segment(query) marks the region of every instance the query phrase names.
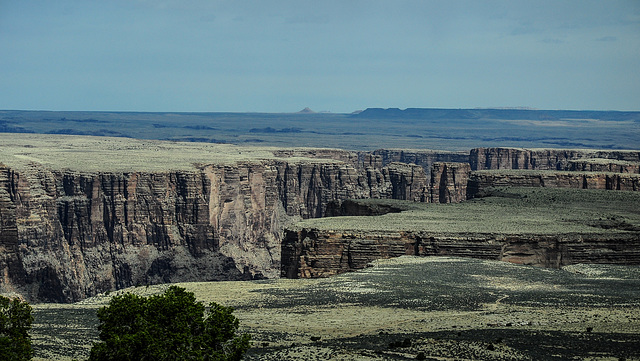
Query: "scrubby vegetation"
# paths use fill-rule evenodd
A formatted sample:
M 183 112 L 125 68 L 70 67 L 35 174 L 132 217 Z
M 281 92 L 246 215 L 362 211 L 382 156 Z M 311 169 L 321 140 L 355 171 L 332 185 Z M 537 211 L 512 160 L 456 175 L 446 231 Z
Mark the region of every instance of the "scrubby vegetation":
M 426 359 L 453 360 L 468 359 L 499 360 L 617 359 L 638 360 L 636 349 L 640 338 L 640 268 L 636 266 L 590 265 L 573 265 L 560 270 L 523 266 L 496 261 L 443 257 L 401 257 L 376 262 L 374 267 L 325 279 L 275 280 L 187 283 L 178 284 L 204 303 L 215 302 L 233 307 L 240 322 L 239 332 L 251 333 L 253 345 L 245 355 L 244 360 L 399 360 L 416 359 L 421 353 Z M 38 325 L 34 329 L 34 347 L 38 360 L 85 360 L 88 354 L 77 342 L 89 344 L 95 339 L 95 307 L 108 305 L 110 298 L 131 293 L 146 297 L 166 293 L 167 285 L 131 288 L 92 298 L 73 305 L 34 305 Z M 47 354 L 43 352 L 42 344 L 47 344 Z

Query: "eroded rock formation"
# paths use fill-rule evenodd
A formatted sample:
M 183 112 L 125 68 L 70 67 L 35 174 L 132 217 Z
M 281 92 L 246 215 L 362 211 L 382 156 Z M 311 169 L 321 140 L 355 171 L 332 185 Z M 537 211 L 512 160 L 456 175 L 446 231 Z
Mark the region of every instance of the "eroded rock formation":
M 78 300 L 107 290 L 153 283 L 277 277 L 280 273 L 281 236 L 284 225 L 292 219 L 322 217 L 329 201 L 353 198 L 389 198 L 426 201 L 429 195 L 429 183 L 421 166 L 396 163 L 383 167 L 354 168 L 347 152 L 313 151 L 319 160 L 304 158 L 313 152 L 307 149 L 303 155 L 296 151 L 277 159 L 219 164 L 200 165 L 192 169 L 161 172 L 84 172 L 76 170 L 52 169 L 37 163 L 18 169 L 3 166 L 0 170 L 0 235 L 2 282 L 0 291 L 20 293 L 31 300 L 66 302 Z
M 498 186 L 537 187 L 566 188 L 618 190 L 627 191 L 640 191 L 640 174 L 622 173 L 584 172 L 564 172 L 532 171 L 528 172 L 508 171 L 497 172 L 489 171 L 478 171 L 471 173 L 468 184 L 468 198 L 472 198 L 478 193 L 487 188 Z
M 534 264 L 554 264 L 557 253 L 565 260 L 578 253 L 554 252 L 548 243 L 526 244 L 494 240 L 472 242 L 459 237 L 444 237 L 407 232 L 394 234 L 321 233 L 310 230 L 304 236 L 292 231 L 282 232 L 295 219 L 347 214 L 350 206 L 340 202 L 349 199 L 395 199 L 436 203 L 459 202 L 487 187 L 498 185 L 517 185 L 638 190 L 637 152 L 540 151 L 491 148 L 473 150 L 470 155 L 449 152 L 381 150 L 369 153 L 326 149 L 271 150 L 269 157 L 245 161 L 198 163 L 176 170 L 84 171 L 78 166 L 52 167 L 36 159 L 20 167 L 0 165 L 0 292 L 14 292 L 34 301 L 71 302 L 109 290 L 152 283 L 260 278 L 264 277 L 329 275 L 364 266 L 373 258 L 390 257 L 402 254 L 434 254 L 475 255 Z M 553 169 L 621 171 L 617 173 L 593 173 L 581 172 L 515 174 L 472 171 L 486 169 Z M 532 248 L 535 260 L 521 249 Z M 21 159 L 32 159 L 30 155 L 18 154 Z M 333 201 L 333 212 L 326 209 Z M 566 249 L 582 247 L 577 243 Z
M 613 171 L 621 170 L 629 172 L 638 170 L 638 162 L 640 162 L 640 151 L 609 151 L 587 150 L 543 149 L 497 148 L 475 148 L 470 151 L 469 160 L 472 170 L 522 169 L 535 170 L 582 170 Z M 585 164 L 595 164 L 599 162 L 605 166 L 587 169 L 592 167 Z
M 307 228 L 286 230 L 282 250 L 282 277 L 321 277 L 364 268 L 370 261 L 402 255 L 447 255 L 501 260 L 516 263 L 548 267 L 557 267 L 578 263 L 640 264 L 638 229 L 614 222 L 601 227 L 605 229 L 620 227 L 633 231 L 628 234 L 562 234 L 556 235 L 534 234 L 447 234 L 407 230 L 401 231 L 372 232 Z M 537 187 L 640 191 L 640 151 L 541 150 L 503 148 L 478 148 L 471 151 L 468 163 L 432 162 L 429 201 L 435 203 L 454 203 L 485 194 L 495 187 Z M 367 214 L 367 210 L 361 206 L 340 207 L 340 216 Z
M 398 231 L 394 232 L 330 231 L 304 228 L 300 230 L 286 230 L 283 242 L 282 261 L 282 277 L 293 278 L 309 278 L 324 277 L 365 268 L 371 261 L 405 255 L 426 256 L 456 256 L 507 261 L 518 264 L 557 268 L 567 265 L 581 263 L 640 264 L 640 239 L 637 234 L 615 235 L 546 235 L 446 234 L 436 234 L 425 232 Z
M 467 190 L 469 179 L 471 173 L 469 164 L 465 163 L 447 163 L 439 162 L 433 164 L 431 175 L 431 203 L 457 203 L 467 199 Z
M 365 161 L 372 158 L 376 160 L 379 168 L 390 163 L 395 162 L 420 165 L 424 170 L 428 178 L 431 176 L 432 165 L 438 162 L 459 163 L 468 163 L 469 157 L 469 152 L 451 152 L 428 150 L 393 150 L 382 149 L 371 152 L 361 152 L 359 155 L 362 163 L 363 157 Z

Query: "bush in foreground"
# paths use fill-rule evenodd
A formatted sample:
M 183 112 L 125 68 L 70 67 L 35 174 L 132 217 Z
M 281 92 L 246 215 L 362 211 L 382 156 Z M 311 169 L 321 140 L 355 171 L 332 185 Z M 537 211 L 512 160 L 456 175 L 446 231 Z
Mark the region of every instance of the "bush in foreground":
M 200 302 L 196 302 L 194 294 L 176 286 L 170 286 L 164 294 L 147 298 L 128 293 L 123 295 L 113 297 L 108 305 L 98 310 L 99 326 L 99 336 L 102 341 L 94 344 L 90 356 L 89 361 L 120 360 L 218 360 L 223 361 L 240 360 L 250 345 L 250 338 L 248 334 L 236 335 L 239 323 L 238 319 L 232 315 L 233 308 L 210 303 L 208 309 Z
M 31 339 L 28 333 L 31 327 L 33 321 L 33 317 L 31 313 L 32 309 L 29 304 L 16 298 L 12 300 L 6 297 L 0 296 L 0 361 L 19 361 L 30 360 L 32 355 Z

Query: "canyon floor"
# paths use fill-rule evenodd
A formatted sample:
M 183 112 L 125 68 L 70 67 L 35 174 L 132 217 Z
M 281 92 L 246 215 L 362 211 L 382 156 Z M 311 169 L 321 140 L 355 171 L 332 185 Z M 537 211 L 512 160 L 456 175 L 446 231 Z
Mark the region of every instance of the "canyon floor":
M 494 261 L 444 257 L 407 257 L 375 261 L 368 269 L 323 279 L 299 280 L 282 279 L 274 280 L 177 284 L 196 294 L 197 299 L 206 302 L 213 301 L 236 308 L 235 314 L 240 320 L 242 331 L 252 334 L 253 346 L 244 360 L 403 360 L 414 359 L 437 360 L 640 360 L 640 266 L 574 265 L 558 269 L 539 268 Z M 75 304 L 34 304 L 35 323 L 32 334 L 36 360 L 84 360 L 97 336 L 96 309 L 108 303 L 109 297 L 126 291 L 146 295 L 161 293 L 168 285 L 131 288 L 97 296 Z

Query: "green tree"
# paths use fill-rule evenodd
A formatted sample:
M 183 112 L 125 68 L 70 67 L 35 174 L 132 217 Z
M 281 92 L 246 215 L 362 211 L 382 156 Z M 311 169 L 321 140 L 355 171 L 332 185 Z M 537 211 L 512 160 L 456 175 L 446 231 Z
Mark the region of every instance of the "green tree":
M 0 361 L 17 361 L 30 360 L 32 356 L 31 340 L 28 332 L 31 328 L 33 317 L 31 313 L 32 309 L 29 304 L 16 298 L 12 300 L 6 297 L 0 296 Z
M 236 335 L 239 325 L 238 319 L 232 315 L 233 308 L 211 303 L 206 308 L 201 302 L 197 302 L 193 293 L 176 286 L 170 286 L 164 294 L 146 298 L 129 293 L 113 297 L 108 305 L 98 310 L 100 342 L 95 343 L 92 348 L 89 361 L 119 360 L 133 360 L 137 361 L 148 360 L 180 360 L 227 361 L 240 360 L 250 345 L 250 338 L 248 334 Z

